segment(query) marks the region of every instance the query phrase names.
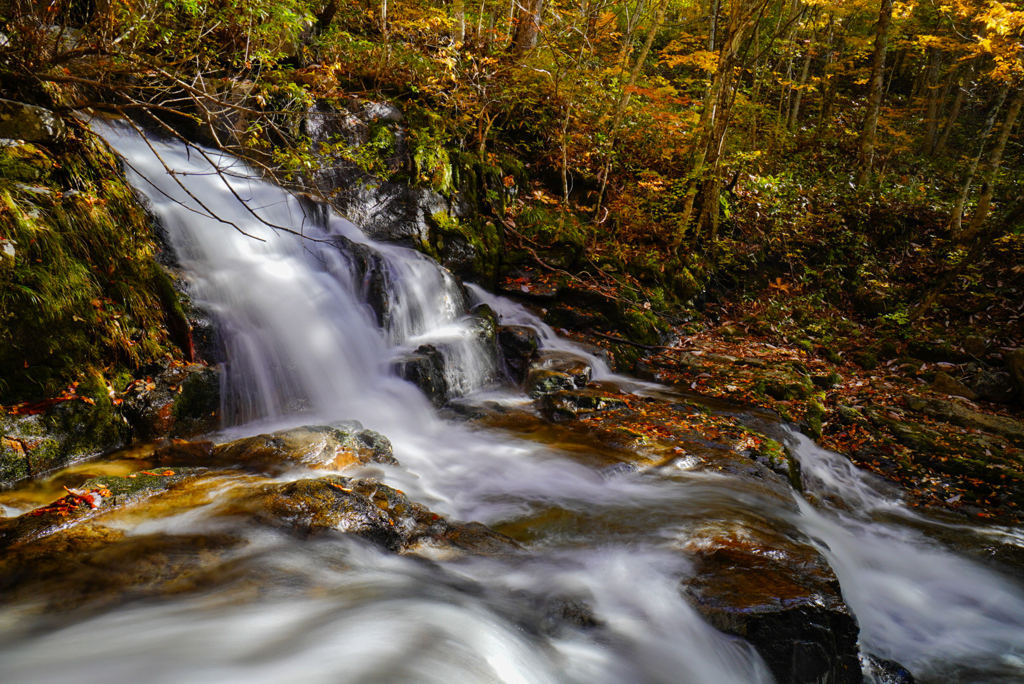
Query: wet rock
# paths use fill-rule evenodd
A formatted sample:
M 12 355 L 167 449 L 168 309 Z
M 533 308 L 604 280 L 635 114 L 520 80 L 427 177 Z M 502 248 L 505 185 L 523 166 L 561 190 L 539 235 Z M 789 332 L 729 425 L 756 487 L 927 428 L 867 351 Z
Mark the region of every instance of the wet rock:
M 359 423 L 330 426 L 308 426 L 246 438 L 209 448 L 208 456 L 204 457 L 205 445 L 189 446 L 173 444 L 155 451 L 152 458 L 160 464 L 187 462 L 194 465 L 217 466 L 238 466 L 264 473 L 277 474 L 294 467 L 335 470 L 373 463 L 397 466 L 389 439 L 376 432 L 363 429 Z M 193 458 L 202 459 L 197 464 Z
M 719 630 L 745 638 L 757 649 L 779 684 L 804 684 L 808 682 L 828 682 L 836 684 L 860 684 L 862 677 L 858 654 L 858 625 L 842 599 L 838 582 L 824 558 L 795 530 L 784 532 L 750 524 L 731 529 L 708 528 L 696 531 L 688 540 L 686 549 L 695 559 L 695 575 L 685 583 L 686 593 L 700 612 Z
M 133 383 L 124 394 L 121 412 L 131 426 L 133 439 L 137 441 L 153 440 L 167 437 L 184 438 L 215 431 L 220 425 L 220 375 L 217 369 L 200 364 L 171 365 L 154 378 Z
M 497 331 L 497 341 L 500 357 L 509 379 L 516 383 L 522 383 L 526 379 L 527 371 L 530 365 L 536 358 L 538 351 L 538 339 L 536 331 L 532 328 L 524 326 L 498 326 Z
M 351 263 L 360 284 L 363 300 L 370 306 L 379 327 L 386 328 L 391 313 L 390 277 L 386 262 L 381 253 L 369 245 L 358 243 L 341 236 L 334 237 L 335 244 Z
M 1024 348 L 1019 348 L 1005 352 L 1004 355 L 1007 367 L 1014 382 L 1017 390 L 1017 397 L 1019 402 L 1024 403 Z
M 562 390 L 544 395 L 541 401 L 541 410 L 543 415 L 550 420 L 557 422 L 571 420 L 585 414 L 601 411 L 627 407 L 626 402 L 622 399 L 597 390 Z
M 70 464 L 120 447 L 127 442 L 130 431 L 128 424 L 108 400 L 90 403 L 76 400 L 61 402 L 49 408 L 44 413 L 26 416 L 0 415 L 0 487 L 7 486 L 24 479 L 37 478 Z
M 434 345 L 426 344 L 417 348 L 415 352 L 404 355 L 395 362 L 394 367 L 397 374 L 401 377 L 419 387 L 435 406 L 439 407 L 445 404 L 449 397 L 449 388 L 447 379 L 445 375 L 445 361 L 441 352 Z
M 205 471 L 194 468 L 161 468 L 153 471 L 143 471 L 122 477 L 112 476 L 88 480 L 63 497 L 49 504 L 14 518 L 0 520 L 0 550 L 5 550 L 54 533 L 117 507 L 140 501 L 195 477 Z
M 936 375 L 932 383 L 932 387 L 935 391 L 954 396 L 959 396 L 971 400 L 977 399 L 978 395 L 973 390 L 963 383 L 943 371 L 939 371 Z
M 914 684 L 915 680 L 912 674 L 899 663 L 870 654 L 862 653 L 860 658 L 866 684 Z
M 537 359 L 530 364 L 525 383 L 525 389 L 530 396 L 535 398 L 555 391 L 584 388 L 590 381 L 592 370 L 588 362 L 583 358 L 567 352 L 553 351 L 544 351 L 539 354 Z
M 479 304 L 473 308 L 468 318 L 468 333 L 478 341 L 488 359 L 495 363 L 498 358 L 498 352 L 497 332 L 498 328 L 497 315 L 487 304 Z
M 926 399 L 907 394 L 905 401 L 908 407 L 937 419 L 967 428 L 986 430 L 1005 436 L 1017 442 L 1024 443 L 1024 424 L 1018 421 L 1008 417 L 978 412 L 968 408 L 956 402 L 936 399 Z
M 66 136 L 66 128 L 63 121 L 52 112 L 43 108 L 4 99 L 0 99 L 0 139 L 13 139 L 34 142 L 59 142 Z
M 1012 401 L 1014 394 L 1014 386 L 1011 376 L 1005 373 L 992 372 L 982 369 L 974 374 L 970 381 L 970 387 L 976 394 L 978 398 L 991 402 L 1006 403 Z
M 398 243 L 415 249 L 429 241 L 434 214 L 449 213 L 454 208 L 446 198 L 432 188 L 413 185 L 406 181 L 384 181 L 361 168 L 345 153 L 335 154 L 327 151 L 311 180 L 314 185 L 327 196 L 343 216 L 357 225 L 372 239 Z M 401 123 L 401 112 L 394 106 L 381 103 L 351 101 L 342 109 L 321 102 L 307 114 L 307 129 L 314 146 L 323 144 L 327 150 L 341 139 L 354 150 L 372 142 L 376 147 L 374 163 L 395 173 L 411 164 L 407 134 Z
M 0 596 L 7 605 L 22 602 L 22 611 L 54 613 L 66 625 L 70 611 L 81 610 L 92 612 L 148 597 L 194 591 L 212 583 L 220 574 L 209 574 L 208 569 L 242 544 L 242 540 L 227 534 L 145 535 L 128 535 L 120 530 L 93 524 L 73 527 L 6 554 L 0 561 Z
M 372 479 L 332 476 L 264 486 L 238 499 L 223 511 L 224 515 L 245 517 L 260 524 L 286 529 L 295 534 L 306 536 L 334 532 L 354 535 L 392 551 L 408 552 L 434 557 L 446 557 L 468 553 L 488 555 L 518 554 L 522 551 L 517 543 L 477 523 L 450 523 L 421 505 L 411 501 L 401 492 Z

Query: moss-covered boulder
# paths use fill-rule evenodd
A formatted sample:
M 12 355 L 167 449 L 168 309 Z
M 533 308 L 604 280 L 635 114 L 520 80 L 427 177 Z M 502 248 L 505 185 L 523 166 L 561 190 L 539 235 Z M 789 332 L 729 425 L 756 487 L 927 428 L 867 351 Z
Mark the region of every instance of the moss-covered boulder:
M 211 432 L 219 428 L 221 407 L 220 376 L 218 369 L 199 364 L 172 363 L 157 375 L 133 382 L 126 388 L 120 409 L 132 428 L 132 435 L 135 440 L 154 440 L 168 437 L 187 438 Z
M 165 311 L 159 292 L 162 273 L 154 259 L 156 248 L 150 220 L 122 176 L 116 158 L 97 137 L 80 124 L 73 125 L 74 132 L 60 148 L 23 144 L 0 147 L 0 295 L 0 404 L 47 399 L 58 395 L 75 381 L 99 369 L 120 367 L 134 373 L 174 351 L 164 327 Z

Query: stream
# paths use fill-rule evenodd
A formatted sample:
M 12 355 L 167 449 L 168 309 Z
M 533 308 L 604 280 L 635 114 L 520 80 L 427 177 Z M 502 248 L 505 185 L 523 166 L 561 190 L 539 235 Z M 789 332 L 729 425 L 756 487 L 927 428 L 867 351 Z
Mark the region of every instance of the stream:
M 390 438 L 399 466 L 374 465 L 373 475 L 445 518 L 483 523 L 518 539 L 529 552 L 516 558 L 478 556 L 436 561 L 395 554 L 346 536 L 298 539 L 268 531 L 252 531 L 205 586 L 159 600 L 131 602 L 65 622 L 58 616 L 26 617 L 20 606 L 0 607 L 0 679 L 7 684 L 55 682 L 379 682 L 494 683 L 773 682 L 770 670 L 751 644 L 713 628 L 680 592 L 680 583 L 695 571 L 688 550 L 695 528 L 751 519 L 798 528 L 828 560 L 860 628 L 861 651 L 902 664 L 921 682 L 1024 682 L 1024 593 L 1014 580 L 977 561 L 968 550 L 989 543 L 1024 546 L 1022 531 L 934 520 L 904 506 L 891 488 L 779 423 L 769 427 L 801 463 L 806 492 L 782 504 L 728 475 L 692 470 L 683 459 L 660 467 L 609 467 L 578 456 L 579 448 L 544 438 L 538 421 L 494 428 L 442 418 L 420 390 L 395 374 L 395 362 L 426 343 L 443 351 L 446 383 L 462 407 L 487 406 L 530 413 L 531 399 L 507 384 L 474 333 L 473 305 L 488 304 L 503 323 L 532 327 L 544 349 L 580 354 L 593 367 L 595 379 L 637 396 L 672 397 L 674 390 L 613 374 L 601 359 L 560 338 L 527 309 L 472 286 L 464 288 L 434 262 L 411 249 L 374 242 L 341 217 L 320 214 L 282 190 L 259 180 L 239 161 L 200 148 L 140 137 L 124 125 L 98 122 L 93 124 L 126 161 L 129 179 L 157 215 L 200 305 L 215 315 L 225 351 L 221 442 L 284 428 L 354 420 Z M 122 522 L 129 535 L 206 534 L 219 530 L 208 505 L 174 515 Z M 598 629 L 549 622 L 550 604 L 568 599 L 585 605 Z M 733 408 L 740 420 L 758 429 L 765 419 Z M 865 661 L 866 682 L 891 682 Z M 941 540 L 970 539 L 960 551 Z

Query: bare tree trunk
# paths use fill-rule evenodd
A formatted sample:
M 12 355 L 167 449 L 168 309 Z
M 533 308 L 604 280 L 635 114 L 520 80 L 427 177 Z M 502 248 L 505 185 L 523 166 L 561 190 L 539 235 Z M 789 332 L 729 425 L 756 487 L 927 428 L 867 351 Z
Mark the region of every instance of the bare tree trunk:
M 614 148 L 616 134 L 627 109 L 632 90 L 634 86 L 656 36 L 664 22 L 669 0 L 661 0 L 654 21 L 649 30 L 644 44 L 631 69 L 627 85 L 622 89 L 610 129 L 610 148 L 602 175 L 601 183 L 595 208 L 595 216 L 598 215 L 606 189 L 612 161 L 612 152 Z
M 988 163 L 987 173 L 976 208 L 969 225 L 958 238 L 958 242 L 962 245 L 970 242 L 978 233 L 989 214 L 995 186 L 1002 158 L 1010 133 L 1014 126 L 1024 101 L 1024 88 L 1019 88 L 1016 92 L 1008 110 L 1002 127 Z
M 941 63 L 941 54 L 938 48 L 930 48 L 929 53 L 929 58 L 927 70 L 926 85 L 928 95 L 925 116 L 925 130 L 924 137 L 917 153 L 922 154 L 930 153 L 936 143 L 940 87 L 939 79 Z
M 527 0 L 517 14 L 517 23 L 516 30 L 513 40 L 513 51 L 515 55 L 521 57 L 536 48 L 540 31 L 542 15 L 544 7 L 544 0 Z
M 453 0 L 452 5 L 453 16 L 457 24 L 457 30 L 456 37 L 460 43 L 465 42 L 466 34 L 465 4 L 465 0 Z
M 933 154 L 937 154 L 943 150 L 947 144 L 952 131 L 958 118 L 975 70 L 975 62 L 972 60 L 968 65 L 966 70 L 962 77 L 958 88 L 957 93 L 946 120 L 942 133 L 934 147 Z
M 893 0 L 881 0 L 878 23 L 877 21 L 867 112 L 861 139 L 857 185 L 864 185 L 870 177 L 875 148 L 878 119 L 882 101 L 885 59 L 888 40 L 888 31 L 892 16 Z
M 1008 94 L 1008 88 L 1003 88 L 1000 92 L 997 102 L 987 118 L 981 136 L 977 151 L 971 162 L 963 185 L 953 210 L 950 228 L 953 235 L 959 235 L 961 231 L 964 208 L 973 182 L 973 178 L 979 164 L 989 135 L 1001 108 Z
M 812 58 L 812 44 L 815 36 L 812 34 L 811 42 L 807 47 L 799 84 L 795 94 L 787 125 L 788 130 L 792 132 L 796 130 L 804 90 L 808 81 L 810 66 Z

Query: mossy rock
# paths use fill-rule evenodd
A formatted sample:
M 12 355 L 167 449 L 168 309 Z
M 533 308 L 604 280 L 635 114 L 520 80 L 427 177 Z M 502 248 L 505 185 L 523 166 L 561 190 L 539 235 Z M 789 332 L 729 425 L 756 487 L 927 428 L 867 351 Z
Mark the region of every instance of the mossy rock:
M 504 242 L 502 235 L 493 221 L 481 219 L 459 219 L 443 211 L 432 214 L 429 223 L 429 233 L 421 248 L 424 253 L 435 259 L 457 276 L 478 282 L 492 288 L 497 280 L 498 269 L 502 261 Z
M 131 430 L 124 418 L 114 405 L 102 380 L 95 376 L 78 387 L 80 398 L 55 404 L 44 413 L 27 416 L 0 416 L 0 487 L 9 486 L 22 479 L 40 477 L 67 465 L 120 447 L 128 442 Z
M 651 311 L 647 311 L 634 307 L 623 310 L 622 315 L 624 323 L 624 332 L 629 339 L 651 347 L 661 344 L 663 337 L 671 332 L 670 326 L 659 316 Z
M 136 370 L 162 357 L 169 349 L 164 324 L 165 313 L 159 296 L 158 269 L 154 261 L 155 245 L 150 219 L 121 175 L 116 158 L 96 136 L 82 128 L 57 151 L 28 146 L 0 148 L 0 168 L 11 168 L 15 175 L 0 174 L 0 232 L 13 247 L 14 255 L 3 256 L 0 284 L 0 404 L 54 397 L 81 375 L 83 369 L 118 365 Z M 36 167 L 31 186 L 16 179 L 26 177 L 25 164 Z

